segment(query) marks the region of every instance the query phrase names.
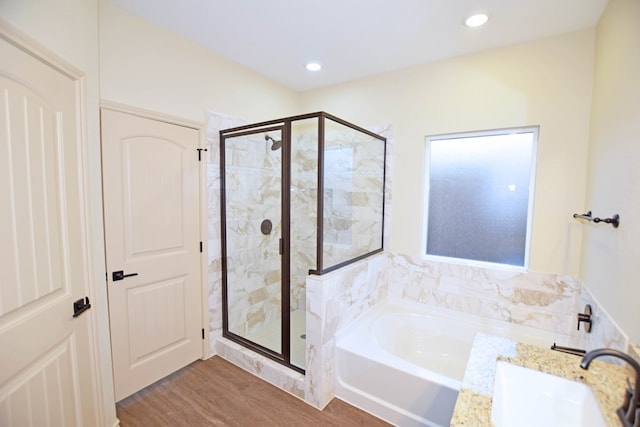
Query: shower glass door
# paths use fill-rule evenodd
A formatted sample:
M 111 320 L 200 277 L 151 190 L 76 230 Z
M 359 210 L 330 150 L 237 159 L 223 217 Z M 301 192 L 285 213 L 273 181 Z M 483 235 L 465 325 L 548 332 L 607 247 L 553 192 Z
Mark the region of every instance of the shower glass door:
M 261 351 L 270 357 L 288 362 L 288 339 L 284 350 L 282 340 L 283 322 L 282 233 L 283 229 L 282 200 L 283 128 L 278 126 L 222 135 L 221 163 L 223 167 L 221 178 L 222 197 L 223 267 L 223 308 L 226 312 L 224 330 L 226 336 Z

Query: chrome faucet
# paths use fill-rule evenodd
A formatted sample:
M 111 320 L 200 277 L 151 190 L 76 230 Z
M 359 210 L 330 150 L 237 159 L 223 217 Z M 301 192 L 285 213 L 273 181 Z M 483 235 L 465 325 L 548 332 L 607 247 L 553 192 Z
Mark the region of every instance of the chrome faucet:
M 636 374 L 635 383 L 635 390 L 626 389 L 625 394 L 625 399 L 623 405 L 616 411 L 620 419 L 625 427 L 640 427 L 640 363 L 627 354 L 614 349 L 604 348 L 594 350 L 586 353 L 581 362 L 580 367 L 586 370 L 594 359 L 603 356 L 612 356 L 623 360 L 629 363 L 634 369 Z

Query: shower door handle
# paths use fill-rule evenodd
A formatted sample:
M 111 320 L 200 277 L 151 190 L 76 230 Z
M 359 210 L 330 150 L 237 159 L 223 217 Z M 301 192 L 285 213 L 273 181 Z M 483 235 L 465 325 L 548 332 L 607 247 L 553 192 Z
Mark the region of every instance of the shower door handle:
M 282 255 L 283 255 L 284 251 L 284 243 L 282 238 L 280 238 L 279 241 L 279 254 Z

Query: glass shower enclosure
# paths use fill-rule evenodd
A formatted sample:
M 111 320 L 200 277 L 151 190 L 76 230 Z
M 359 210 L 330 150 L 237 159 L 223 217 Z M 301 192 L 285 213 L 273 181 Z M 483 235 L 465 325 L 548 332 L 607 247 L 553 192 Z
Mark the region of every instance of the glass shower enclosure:
M 228 129 L 220 131 L 221 168 L 223 336 L 304 374 L 306 354 L 305 337 L 306 292 L 305 283 L 308 274 L 322 275 L 383 250 L 384 198 L 386 138 L 324 112 L 319 112 Z

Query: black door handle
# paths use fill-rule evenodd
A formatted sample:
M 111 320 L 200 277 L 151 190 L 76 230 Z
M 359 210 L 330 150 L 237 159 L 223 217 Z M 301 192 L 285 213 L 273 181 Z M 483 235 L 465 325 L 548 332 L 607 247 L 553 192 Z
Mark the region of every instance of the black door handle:
M 112 274 L 112 279 L 113 281 L 117 281 L 122 280 L 127 277 L 137 276 L 138 274 L 139 273 L 124 274 L 124 271 L 114 271 Z
M 90 298 L 86 297 L 78 300 L 73 303 L 73 308 L 74 312 L 73 316 L 74 318 L 79 316 L 80 315 L 84 312 L 91 308 L 91 304 L 89 303 L 89 299 Z

